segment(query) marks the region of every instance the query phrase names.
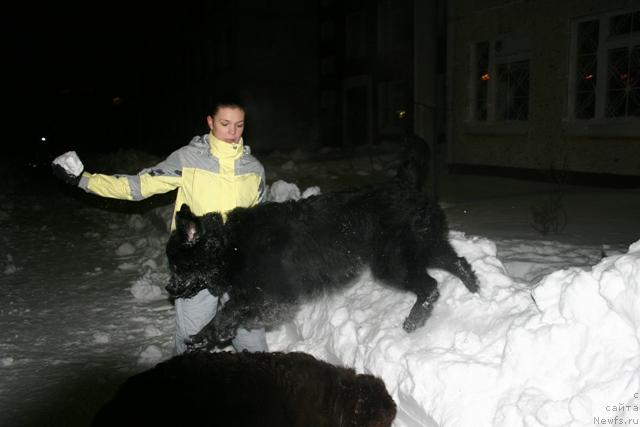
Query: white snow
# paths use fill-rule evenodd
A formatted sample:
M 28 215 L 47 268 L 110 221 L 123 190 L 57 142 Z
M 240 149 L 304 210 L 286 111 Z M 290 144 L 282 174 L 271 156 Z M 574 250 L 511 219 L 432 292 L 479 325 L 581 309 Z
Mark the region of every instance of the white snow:
M 438 280 L 441 296 L 427 325 L 408 335 L 400 327 L 416 297 L 384 287 L 365 272 L 346 290 L 303 306 L 293 321 L 267 334 L 270 350 L 304 351 L 330 362 L 380 376 L 399 407 L 395 427 L 432 426 L 540 427 L 640 424 L 640 223 L 640 194 L 636 188 L 629 191 L 565 186 L 568 225 L 561 235 L 541 236 L 532 229 L 527 211 L 547 185 L 484 177 L 442 176 L 442 202 L 451 225 L 450 239 L 457 252 L 467 258 L 479 276 L 481 291 L 471 295 L 458 279 L 440 270 L 429 271 Z M 72 197 L 56 182 L 39 183 L 48 187 L 36 194 L 9 186 L 0 193 L 0 299 L 0 424 L 4 426 L 39 425 L 86 425 L 97 408 L 125 378 L 173 356 L 173 309 L 163 288 L 168 276 L 164 252 L 170 206 L 155 206 L 142 213 L 123 213 L 122 205 L 86 195 Z M 367 174 L 383 178 L 389 174 L 383 162 L 355 159 L 311 163 L 311 155 L 299 159 L 263 158 L 268 172 L 282 165 L 312 185 L 301 191 L 294 178 L 273 180 L 268 193 L 269 200 L 284 201 L 326 192 L 336 176 L 347 176 L 355 182 Z M 132 165 L 132 171 L 140 169 L 146 165 Z
M 75 151 L 69 151 L 57 157 L 52 162 L 63 167 L 66 171 L 75 176 L 80 175 L 84 169 L 84 166 L 82 162 Z
M 138 279 L 133 282 L 130 290 L 135 299 L 152 301 L 150 300 L 166 299 L 166 293 L 164 293 L 162 287 L 155 283 L 162 283 L 155 274 L 151 272 L 153 270 L 147 270 L 144 275 L 144 276 Z M 166 275 L 162 275 L 161 278 L 166 278 Z
M 300 190 L 297 185 L 282 180 L 278 180 L 272 184 L 269 189 L 268 198 L 269 200 L 277 202 L 282 202 L 288 200 L 296 200 L 300 199 Z
M 138 359 L 138 364 L 143 365 L 150 365 L 152 366 L 163 360 L 163 353 L 161 349 L 153 345 L 148 347 L 143 351 L 141 353 Z
M 126 256 L 131 255 L 135 253 L 135 246 L 129 242 L 125 242 L 116 249 L 115 254 L 119 256 Z

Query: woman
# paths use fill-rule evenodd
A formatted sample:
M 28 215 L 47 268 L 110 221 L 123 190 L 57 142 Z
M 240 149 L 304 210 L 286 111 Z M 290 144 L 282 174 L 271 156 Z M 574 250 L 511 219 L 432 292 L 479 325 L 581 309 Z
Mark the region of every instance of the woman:
M 62 179 L 90 193 L 105 197 L 137 201 L 153 195 L 177 189 L 172 230 L 175 226 L 175 213 L 185 202 L 197 216 L 216 211 L 223 214 L 236 207 L 249 207 L 265 200 L 265 177 L 263 165 L 250 153 L 249 146 L 244 146 L 242 135 L 244 128 L 245 108 L 238 101 L 222 101 L 215 104 L 212 114 L 206 117 L 210 133 L 194 137 L 189 144 L 175 151 L 165 160 L 157 165 L 143 170 L 136 175 L 108 175 L 74 171 L 68 164 L 82 164 L 73 151 L 57 158 L 52 165 L 55 174 Z M 214 317 L 218 307 L 218 298 L 205 290 L 191 298 L 176 300 L 176 353 L 181 353 L 186 350 L 185 339 L 196 333 Z M 249 331 L 243 329 L 233 343 L 236 350 L 267 351 L 264 329 Z M 76 157 L 69 163 L 69 156 Z

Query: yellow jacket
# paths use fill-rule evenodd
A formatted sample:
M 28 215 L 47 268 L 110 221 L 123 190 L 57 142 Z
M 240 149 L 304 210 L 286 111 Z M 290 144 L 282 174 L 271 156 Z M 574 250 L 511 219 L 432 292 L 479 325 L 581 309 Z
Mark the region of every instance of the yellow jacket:
M 236 144 L 230 144 L 216 138 L 210 134 L 194 137 L 189 144 L 175 151 L 165 160 L 153 167 L 144 169 L 136 175 L 111 175 L 83 173 L 79 186 L 88 192 L 105 197 L 135 201 L 144 199 L 155 194 L 165 193 L 177 188 L 177 192 L 172 227 L 175 228 L 175 213 L 183 203 L 187 203 L 196 216 L 212 212 L 224 213 L 236 207 L 250 207 L 265 200 L 265 178 L 264 169 L 260 162 L 250 154 L 249 146 L 244 146 L 242 139 Z

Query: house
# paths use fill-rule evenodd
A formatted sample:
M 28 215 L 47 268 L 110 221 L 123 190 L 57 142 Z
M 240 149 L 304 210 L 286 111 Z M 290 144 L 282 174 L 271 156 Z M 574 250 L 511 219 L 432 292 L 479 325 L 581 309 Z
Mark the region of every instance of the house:
M 562 177 L 568 181 L 623 186 L 637 186 L 640 182 L 640 4 L 632 0 L 568 0 L 560 2 L 548 0 L 450 0 L 447 4 L 447 163 L 451 171 L 536 178 Z M 427 29 L 416 27 L 416 37 Z M 422 78 L 416 75 L 416 86 Z
M 412 107 L 413 81 L 413 0 L 379 0 L 375 2 L 360 0 L 319 0 L 318 11 L 319 37 L 319 107 L 320 141 L 323 145 L 341 146 L 348 149 L 361 145 L 378 143 L 403 137 L 405 128 L 412 126 L 412 118 L 406 114 Z

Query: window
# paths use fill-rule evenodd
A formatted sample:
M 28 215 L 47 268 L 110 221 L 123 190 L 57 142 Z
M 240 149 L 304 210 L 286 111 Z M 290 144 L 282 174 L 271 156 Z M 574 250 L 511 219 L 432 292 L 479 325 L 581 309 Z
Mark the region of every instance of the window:
M 489 42 L 483 42 L 476 45 L 475 66 L 474 80 L 475 86 L 475 112 L 474 119 L 481 121 L 487 121 L 488 90 L 490 76 L 489 67 Z
M 611 119 L 640 117 L 640 10 L 606 15 L 576 22 L 573 31 L 574 37 L 573 48 L 574 56 L 571 89 L 571 97 L 572 103 L 570 113 L 571 117 L 577 119 Z
M 497 70 L 497 81 L 496 118 L 499 120 L 527 120 L 528 116 L 529 84 L 529 61 L 514 61 L 498 64 Z
M 595 114 L 595 102 L 597 67 L 597 59 L 598 41 L 599 25 L 598 21 L 587 21 L 578 25 L 577 46 L 577 72 L 579 77 L 577 81 L 575 98 L 576 102 L 575 116 L 578 118 L 592 118 Z
M 489 121 L 493 122 L 520 121 L 528 121 L 529 103 L 529 43 L 527 38 L 521 38 L 511 35 L 502 40 L 477 42 L 473 45 L 471 51 L 471 106 L 470 111 L 472 120 L 482 122 Z

